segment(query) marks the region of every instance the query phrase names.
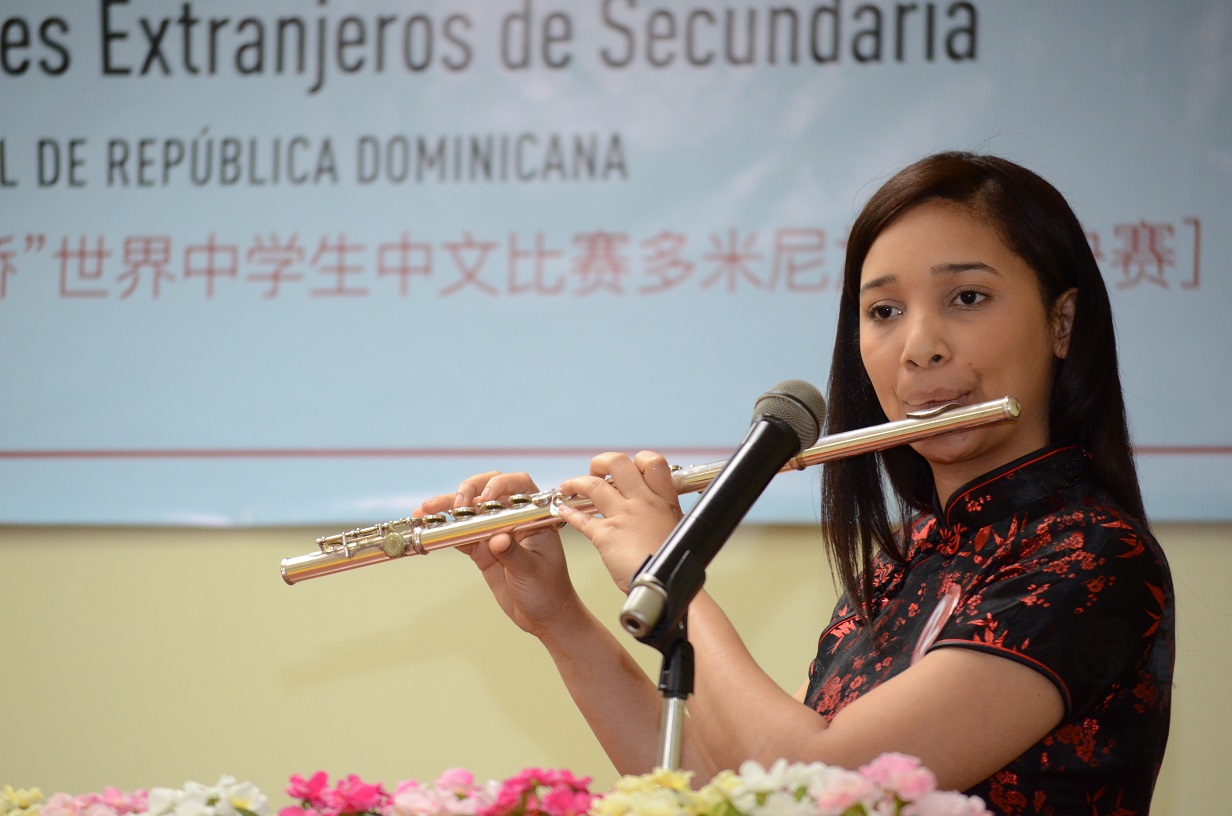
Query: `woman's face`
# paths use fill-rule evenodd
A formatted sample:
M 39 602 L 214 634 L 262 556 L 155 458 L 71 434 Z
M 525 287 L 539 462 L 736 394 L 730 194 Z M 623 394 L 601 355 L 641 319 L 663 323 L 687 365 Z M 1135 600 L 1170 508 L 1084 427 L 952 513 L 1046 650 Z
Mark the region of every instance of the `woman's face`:
M 1066 356 L 1074 301 L 1073 290 L 1062 296 L 1053 308 L 1045 308 L 1034 271 L 1003 242 L 996 229 L 960 206 L 945 202 L 927 202 L 907 212 L 876 237 L 864 261 L 860 282 L 860 352 L 883 411 L 890 420 L 947 403 L 973 404 L 1013 396 L 1023 405 L 1019 420 L 926 440 L 912 446 L 931 464 L 942 501 L 966 481 L 1048 444 L 1048 408 L 1055 358 Z

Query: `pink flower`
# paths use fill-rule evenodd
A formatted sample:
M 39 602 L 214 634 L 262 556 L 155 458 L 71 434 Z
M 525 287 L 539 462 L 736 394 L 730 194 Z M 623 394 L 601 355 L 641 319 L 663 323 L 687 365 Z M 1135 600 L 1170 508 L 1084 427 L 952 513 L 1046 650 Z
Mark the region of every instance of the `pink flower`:
M 433 792 L 422 787 L 415 780 L 407 780 L 398 784 L 391 801 L 393 812 L 399 816 L 433 816 L 439 812 L 439 801 Z
M 495 782 L 487 788 L 476 786 L 473 777 L 469 772 L 459 769 L 450 769 L 440 776 L 433 787 L 424 786 L 412 779 L 399 783 L 391 800 L 391 812 L 387 816 L 475 816 L 480 810 L 492 805 Z
M 435 786 L 438 791 L 447 791 L 462 796 L 467 796 L 474 788 L 474 777 L 469 771 L 459 768 L 451 768 L 442 772 L 435 782 Z
M 389 797 L 380 785 L 365 783 L 356 775 L 352 774 L 339 781 L 331 795 L 327 793 L 327 800 L 334 809 L 343 814 L 356 814 L 370 812 L 378 812 L 388 801 Z
M 319 807 L 323 804 L 323 796 L 328 790 L 328 776 L 325 771 L 318 771 L 307 781 L 297 774 L 292 775 L 285 793 L 293 799 L 299 800 L 310 806 Z
M 904 808 L 902 816 L 992 816 L 979 797 L 970 797 L 953 792 L 932 791 L 921 796 L 918 800 Z
M 42 806 L 40 813 L 49 816 L 77 816 L 79 809 L 76 798 L 66 793 L 54 793 Z
M 117 816 L 126 816 L 126 814 L 133 812 L 137 809 L 134 805 L 133 797 L 120 791 L 114 787 L 105 787 L 99 798 L 101 802 L 117 814 Z
M 911 802 L 936 789 L 936 780 L 932 772 L 922 766 L 917 758 L 898 753 L 885 753 L 861 768 L 860 772 L 867 778 L 905 802 Z
M 543 809 L 552 816 L 577 816 L 587 813 L 591 805 L 593 797 L 588 792 L 572 790 L 564 787 L 557 787 L 546 794 L 542 797 Z
M 395 789 L 394 797 L 407 793 L 414 793 L 423 791 L 424 789 L 417 780 L 405 780 L 398 783 Z
M 52 816 L 127 816 L 134 813 L 144 813 L 149 810 L 147 792 L 143 789 L 130 793 L 123 792 L 114 787 L 107 787 L 101 793 L 87 793 L 75 796 L 63 793 L 54 794 L 42 807 Z
M 877 786 L 871 781 L 858 773 L 841 769 L 834 769 L 826 778 L 824 788 L 814 792 L 814 797 L 820 809 L 821 816 L 839 816 L 854 806 L 872 801 L 878 792 Z
M 505 780 L 501 785 L 496 794 L 495 801 L 488 807 L 481 810 L 479 816 L 504 816 L 532 806 L 530 800 L 534 785 L 532 769 L 527 769 L 515 776 Z
M 497 792 L 493 804 L 478 811 L 478 816 L 576 816 L 587 811 L 592 800 L 588 790 L 591 777 L 576 778 L 568 770 L 547 770 L 536 768 L 528 768 L 503 783 Z

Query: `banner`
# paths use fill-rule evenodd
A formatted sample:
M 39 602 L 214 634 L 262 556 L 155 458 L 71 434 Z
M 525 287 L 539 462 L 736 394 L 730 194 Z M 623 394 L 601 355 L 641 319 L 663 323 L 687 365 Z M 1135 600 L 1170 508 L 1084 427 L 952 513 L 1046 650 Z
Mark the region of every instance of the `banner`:
M 900 166 L 940 148 L 998 153 L 1033 168 L 1063 191 L 1086 225 L 1114 300 L 1126 392 L 1149 512 L 1156 521 L 1232 519 L 1232 437 L 1227 420 L 1232 197 L 1232 8 L 1221 0 L 1186 3 L 977 0 L 970 2 L 739 2 L 371 0 L 4 2 L 0 35 L 0 482 L 0 523 L 343 524 L 394 519 L 476 471 L 528 470 L 544 488 L 585 472 L 594 453 L 659 449 L 680 465 L 724 459 L 745 433 L 756 397 L 787 377 L 826 385 L 846 232 L 867 195 Z M 760 522 L 816 521 L 816 472 L 782 476 L 749 517 Z

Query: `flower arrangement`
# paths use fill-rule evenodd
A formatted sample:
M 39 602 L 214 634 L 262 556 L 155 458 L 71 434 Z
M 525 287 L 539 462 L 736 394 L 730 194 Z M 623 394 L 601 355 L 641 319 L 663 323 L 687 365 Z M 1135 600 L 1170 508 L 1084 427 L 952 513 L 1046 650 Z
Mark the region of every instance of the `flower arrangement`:
M 914 758 L 890 752 L 853 771 L 819 764 L 791 764 L 781 760 L 768 767 L 746 761 L 737 772 L 725 771 L 695 790 L 689 773 L 660 769 L 650 774 L 621 777 L 613 790 L 603 794 L 590 791 L 591 779 L 565 771 L 530 768 L 506 780 L 479 783 L 464 769 L 448 769 L 430 784 L 407 779 L 389 789 L 351 774 L 332 783 L 323 770 L 307 778 L 293 774 L 285 792 L 296 804 L 281 808 L 277 816 L 993 816 L 980 799 L 937 789 L 935 776 Z M 5 786 L 0 792 L 0 816 L 268 816 L 268 799 L 254 786 L 225 776 L 214 787 L 188 782 L 181 790 L 158 788 L 126 794 L 109 787 L 100 794 L 42 796 L 38 789 L 20 790 Z
M 992 816 L 979 798 L 937 790 L 935 776 L 912 757 L 889 752 L 855 772 L 822 764 L 789 764 L 781 759 L 768 769 L 756 762 L 745 762 L 738 773 L 724 771 L 696 792 L 689 787 L 690 777 L 685 773 L 660 770 L 647 776 L 626 776 L 595 807 L 595 816 Z
M 73 795 L 59 792 L 45 798 L 39 789 L 15 789 L 7 785 L 0 791 L 0 816 L 268 816 L 267 798 L 253 784 L 237 782 L 233 777 L 224 776 L 212 787 L 189 781 L 182 789 L 159 788 L 142 789 L 127 794 L 109 786 L 100 793 Z

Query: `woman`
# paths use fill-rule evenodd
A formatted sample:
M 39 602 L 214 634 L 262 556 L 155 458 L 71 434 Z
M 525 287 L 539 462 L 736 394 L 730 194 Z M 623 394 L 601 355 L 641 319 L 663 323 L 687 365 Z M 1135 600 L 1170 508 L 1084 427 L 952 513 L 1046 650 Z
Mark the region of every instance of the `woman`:
M 823 514 L 833 563 L 845 590 L 804 683 L 794 696 L 783 691 L 759 668 L 714 600 L 702 591 L 689 608 L 689 636 L 696 653 L 696 678 L 683 745 L 683 764 L 705 778 L 746 759 L 810 761 L 853 767 L 889 750 L 913 754 L 937 773 L 940 786 L 978 794 L 1002 813 L 1147 813 L 1167 734 L 1173 650 L 1172 590 L 1166 561 L 1146 525 L 1128 439 L 1108 296 L 1081 226 L 1059 193 L 1036 175 L 1006 160 L 948 152 L 923 159 L 895 175 L 870 200 L 851 229 L 829 389 L 829 434 L 864 427 L 945 403 L 970 404 L 1012 395 L 1023 405 L 1023 418 L 826 465 L 823 477 Z M 546 646 L 578 707 L 619 770 L 642 773 L 654 764 L 661 708 L 657 690 L 614 636 L 582 604 L 571 584 L 555 532 L 497 536 L 470 551 L 507 615 Z M 682 516 L 664 458 L 645 451 L 632 459 L 612 452 L 594 458 L 590 476 L 567 480 L 560 491 L 589 496 L 602 516 L 565 511 L 565 519 L 593 542 L 621 590 Z M 431 512 L 536 490 L 525 474 L 486 473 L 465 480 L 454 495 L 436 497 L 415 512 Z M 882 488 L 888 480 L 900 510 L 900 524 L 892 525 Z

